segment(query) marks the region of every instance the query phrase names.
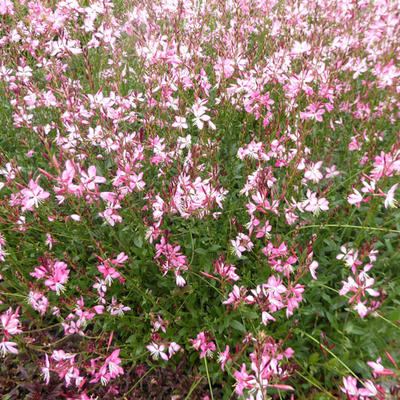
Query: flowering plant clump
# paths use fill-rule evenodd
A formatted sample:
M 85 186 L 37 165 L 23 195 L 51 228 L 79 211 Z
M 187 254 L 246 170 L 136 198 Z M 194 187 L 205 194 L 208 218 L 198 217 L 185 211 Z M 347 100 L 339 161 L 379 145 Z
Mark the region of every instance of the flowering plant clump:
M 398 210 L 400 163 L 400 3 L 396 0 L 147 0 L 0 0 L 0 355 L 2 359 L 0 393 L 4 398 L 135 399 L 338 399 L 357 400 L 400 397 L 400 325 L 398 267 L 400 260 L 400 214 Z

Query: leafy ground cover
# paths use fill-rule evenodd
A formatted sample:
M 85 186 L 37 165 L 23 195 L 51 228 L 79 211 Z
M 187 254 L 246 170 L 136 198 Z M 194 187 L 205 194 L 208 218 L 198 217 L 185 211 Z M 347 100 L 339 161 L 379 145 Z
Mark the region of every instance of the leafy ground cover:
M 3 399 L 253 399 L 396 399 L 400 397 L 399 304 L 400 214 L 396 208 L 399 195 L 400 153 L 400 3 L 396 0 L 242 0 L 52 1 L 0 0 L 0 390 Z

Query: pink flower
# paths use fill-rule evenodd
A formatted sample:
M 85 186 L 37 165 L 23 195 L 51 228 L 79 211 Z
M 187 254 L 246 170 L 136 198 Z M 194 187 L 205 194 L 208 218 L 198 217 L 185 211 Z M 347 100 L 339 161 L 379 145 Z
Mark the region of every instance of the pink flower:
M 96 167 L 94 166 L 89 166 L 87 174 L 86 172 L 82 170 L 81 173 L 81 178 L 82 184 L 84 184 L 89 190 L 94 191 L 96 190 L 96 184 L 99 183 L 105 183 L 106 181 L 107 180 L 103 177 L 99 176 L 96 175 Z
M 177 285 L 182 287 L 186 283 L 184 279 L 180 274 L 181 270 L 188 270 L 186 256 L 181 253 L 179 245 L 175 244 L 173 246 L 166 241 L 165 237 L 162 237 L 160 244 L 156 244 L 156 254 L 154 259 L 161 267 L 165 276 L 169 271 L 173 271 L 175 275 Z
M 109 260 L 104 260 L 103 263 L 97 266 L 98 271 L 103 274 L 104 280 L 110 286 L 114 279 L 116 279 L 120 277 L 121 276 L 119 272 L 114 269 Z
M 168 352 L 169 354 L 169 358 L 170 358 L 176 353 L 180 350 L 181 346 L 175 342 L 171 342 L 169 346 Z
M 115 349 L 109 357 L 107 357 L 105 361 L 104 366 L 107 365 L 109 373 L 111 378 L 115 378 L 115 377 L 124 373 L 123 367 L 119 366 L 120 362 L 121 364 L 121 359 L 119 358 L 120 350 L 121 349 Z
M 317 277 L 315 272 L 319 265 L 317 261 L 313 261 L 310 265 L 309 267 L 310 273 L 313 279 L 316 280 L 317 280 Z
M 360 208 L 360 204 L 363 200 L 363 197 L 359 191 L 355 189 L 353 189 L 353 192 L 355 193 L 350 194 L 347 199 L 349 204 L 354 205 L 352 204 L 356 204 L 358 208 Z
M 175 274 L 176 284 L 177 286 L 182 287 L 186 285 L 186 282 L 184 278 L 180 275 L 179 271 L 175 271 L 174 274 Z
M 45 285 L 51 289 L 51 290 L 56 291 L 58 296 L 64 289 L 64 285 L 68 278 L 70 272 L 66 263 L 60 261 L 56 260 L 44 260 L 42 265 L 35 267 L 35 271 L 29 274 L 39 279 L 46 278 Z
M 361 190 L 363 193 L 374 193 L 376 186 L 375 180 L 371 179 L 373 180 L 368 181 L 365 179 L 362 180 L 363 188 L 362 187 Z
M 215 274 L 219 274 L 222 278 L 228 282 L 230 282 L 230 280 L 236 281 L 240 279 L 238 275 L 236 273 L 236 267 L 233 265 L 226 265 L 225 262 L 224 256 L 221 254 L 219 258 L 214 263 L 215 267 L 214 272 Z
M 104 312 L 104 306 L 102 305 L 96 305 L 98 306 L 94 306 L 93 309 L 94 310 L 96 314 L 103 314 Z
M 358 397 L 359 393 L 357 386 L 357 379 L 353 377 L 349 376 L 350 377 L 343 377 L 343 381 L 344 387 L 340 387 L 340 388 L 343 392 L 349 396 L 352 396 L 351 399 L 356 398 Z
M 272 315 L 265 311 L 263 311 L 262 314 L 262 323 L 266 326 L 269 320 L 270 321 L 276 321 L 276 320 Z
M 30 291 L 28 297 L 28 303 L 37 311 L 39 311 L 41 316 L 43 316 L 47 310 L 49 305 L 48 299 L 44 295 L 44 294 L 37 291 Z
M 349 249 L 348 252 L 345 246 L 341 246 L 340 249 L 342 253 L 343 254 L 339 254 L 335 257 L 339 260 L 344 260 L 346 265 L 352 270 L 353 274 L 357 273 L 356 272 L 357 266 L 361 265 L 361 261 L 358 260 L 358 252 L 353 249 Z
M 193 347 L 197 350 L 201 350 L 200 358 L 202 358 L 207 355 L 210 355 L 216 348 L 216 347 L 214 343 L 211 339 L 211 337 L 209 333 L 205 331 L 202 332 L 201 332 L 197 335 L 196 339 L 188 339 L 193 343 Z
M 306 109 L 304 112 L 300 112 L 300 118 L 304 120 L 305 119 L 314 119 L 317 121 L 322 122 L 323 120 L 322 116 L 325 112 L 324 108 L 321 105 L 317 104 L 310 104 Z
M 368 381 L 363 382 L 364 388 L 360 388 L 359 391 L 359 392 L 361 396 L 370 397 L 375 397 L 378 393 L 377 387 L 375 385 L 371 380 L 366 380 Z
M 243 389 L 247 388 L 248 389 L 252 388 L 252 385 L 248 382 L 255 378 L 254 377 L 253 375 L 249 375 L 246 370 L 246 366 L 245 363 L 243 363 L 240 371 L 235 371 L 234 376 L 237 381 L 236 386 L 235 392 L 239 395 L 243 395 Z
M 352 277 L 348 277 L 348 282 L 342 281 L 343 285 L 342 289 L 339 291 L 339 295 L 343 296 L 344 295 L 348 293 L 350 291 L 354 291 L 356 292 L 358 288 L 358 286 L 354 279 Z
M 118 213 L 117 209 L 121 208 L 119 202 L 115 202 L 117 203 L 108 203 L 108 207 L 103 211 L 105 212 L 100 212 L 98 215 L 103 218 L 112 226 L 114 226 L 116 222 L 121 223 L 123 220 L 121 216 Z
M 21 167 L 13 167 L 13 165 L 9 162 L 5 164 L 5 168 L 1 169 L 0 170 L 0 175 L 3 175 L 6 179 L 8 181 L 14 180 L 16 177 L 16 172 L 21 170 Z
M 368 309 L 365 305 L 366 302 L 360 302 L 362 301 L 358 302 L 357 303 L 354 307 L 354 308 L 358 313 L 361 318 L 364 318 L 368 313 Z
M 71 214 L 70 216 L 65 219 L 69 218 L 76 222 L 80 222 L 81 218 L 79 215 L 75 214 Z
M 392 208 L 396 207 L 397 202 L 394 198 L 395 191 L 398 185 L 398 183 L 396 183 L 396 184 L 392 186 L 386 195 L 385 201 L 384 204 L 385 208 L 391 207 Z
M 312 163 L 305 173 L 304 176 L 306 179 L 311 180 L 316 183 L 318 183 L 323 177 L 322 173 L 319 170 L 322 165 L 322 161 L 320 161 L 314 164 Z
M 234 285 L 233 290 L 230 292 L 228 296 L 229 296 L 227 300 L 223 301 L 222 304 L 229 305 L 233 303 L 233 307 L 234 309 L 243 301 L 252 302 L 254 297 L 250 296 L 246 296 L 247 292 L 247 289 L 243 286 L 238 287 L 237 285 Z
M 228 362 L 226 361 L 232 357 L 230 355 L 229 352 L 230 349 L 228 345 L 227 344 L 225 351 L 220 353 L 219 358 L 218 356 L 218 360 L 221 364 L 221 368 L 223 372 L 224 371 L 225 363 Z
M 328 179 L 340 174 L 340 172 L 336 170 L 336 166 L 334 165 L 333 164 L 331 168 L 327 167 L 325 169 L 326 173 L 325 178 Z
M 57 292 L 57 294 L 64 290 L 64 285 L 68 278 L 70 272 L 66 263 L 59 261 L 54 263 L 52 269 L 52 273 L 45 281 L 45 285 L 49 287 L 52 290 Z
M 152 357 L 156 360 L 160 357 L 165 360 L 167 361 L 168 359 L 168 355 L 164 352 L 165 348 L 165 345 L 163 344 L 158 345 L 157 343 L 153 342 L 151 343 L 153 344 L 146 346 L 147 348 L 151 353 Z
M 358 141 L 356 136 L 352 136 L 354 137 L 351 137 L 351 141 L 348 146 L 350 152 L 351 151 L 360 151 L 362 147 L 362 143 L 361 143 Z
M 19 318 L 18 309 L 13 314 L 11 306 L 6 312 L 1 315 L 0 320 L 2 325 L 3 333 L 6 337 L 17 334 L 22 333 L 22 331 L 20 328 L 20 323 L 18 319 Z
M 186 118 L 184 117 L 175 116 L 175 121 L 172 125 L 172 127 L 180 129 L 188 129 L 188 124 L 187 126 Z
M 18 345 L 15 342 L 5 341 L 4 338 L 2 342 L 0 342 L 0 353 L 2 357 L 6 357 L 5 356 L 7 353 L 18 354 L 18 349 L 14 348 Z
M 320 210 L 325 211 L 329 210 L 329 202 L 324 198 L 320 198 L 319 200 L 316 196 L 316 193 L 314 193 L 309 190 L 307 190 L 307 199 L 303 202 L 302 203 L 302 207 L 307 211 L 313 212 L 314 214 L 318 215 L 318 214 Z
M 212 123 L 211 118 L 209 115 L 205 114 L 208 110 L 209 109 L 203 105 L 207 103 L 207 100 L 202 100 L 198 98 L 193 106 L 191 110 L 194 116 L 194 122 L 196 126 L 197 126 L 199 130 L 202 130 L 204 126 L 204 122 L 207 122 L 210 128 L 214 130 L 216 129 L 216 126 Z
M 22 211 L 28 210 L 32 212 L 35 206 L 35 208 L 39 206 L 39 203 L 46 199 L 51 195 L 42 189 L 37 183 L 40 177 L 39 175 L 34 182 L 31 178 L 27 188 L 22 190 L 21 193 L 24 197 L 21 202 L 22 206 Z
M 46 233 L 46 239 L 47 237 L 45 244 L 47 244 L 48 245 L 50 250 L 52 249 L 52 245 L 55 243 L 59 243 L 59 241 L 58 241 L 52 237 L 50 233 Z
M 153 322 L 152 323 L 155 331 L 158 331 L 160 329 L 165 333 L 166 333 L 165 322 L 160 315 L 157 316 L 158 320 Z
M 372 373 L 375 379 L 376 379 L 377 375 L 390 375 L 395 376 L 395 374 L 392 370 L 388 369 L 385 368 L 381 363 L 381 358 L 379 357 L 376 362 L 370 361 L 367 362 L 367 365 L 373 370 Z
M 291 53 L 296 56 L 301 55 L 304 53 L 308 55 L 311 49 L 311 45 L 305 41 L 301 42 L 297 41 L 295 41 L 292 48 Z
M 45 381 L 46 385 L 48 385 L 50 380 L 50 365 L 48 356 L 46 353 L 45 358 L 45 366 L 41 368 L 42 373 Z
M 14 15 L 14 8 L 13 4 L 11 0 L 0 0 L 0 15 L 7 15 L 7 14 L 11 16 Z
M 107 311 L 109 311 L 111 315 L 116 315 L 120 316 L 124 315 L 124 312 L 132 310 L 131 309 L 131 308 L 127 306 L 125 306 L 121 303 L 118 304 L 116 300 L 115 300 L 113 296 L 112 299 L 111 304 L 107 307 Z
M 230 58 L 224 59 L 220 57 L 219 56 L 217 62 L 214 67 L 214 68 L 217 73 L 223 73 L 225 79 L 228 79 L 233 75 L 234 71 L 234 66 L 235 64 L 233 59 L 228 59 Z
M 239 233 L 236 238 L 235 240 L 231 240 L 232 247 L 232 251 L 240 258 L 241 257 L 243 252 L 247 250 L 247 251 L 251 251 L 251 250 L 254 246 L 254 244 L 253 244 L 248 236 L 242 233 Z
M 122 375 L 124 372 L 123 368 L 119 364 L 121 363 L 121 359 L 119 357 L 120 349 L 115 349 L 109 357 L 107 357 L 104 363 L 100 368 L 98 372 L 92 371 L 94 378 L 89 382 L 93 383 L 97 382 L 101 379 L 102 384 L 108 384 L 109 380 L 115 378 L 119 375 Z M 93 362 L 92 366 L 95 367 L 97 363 Z M 71 372 L 75 372 L 72 369 Z M 75 370 L 77 371 L 79 375 L 79 371 Z

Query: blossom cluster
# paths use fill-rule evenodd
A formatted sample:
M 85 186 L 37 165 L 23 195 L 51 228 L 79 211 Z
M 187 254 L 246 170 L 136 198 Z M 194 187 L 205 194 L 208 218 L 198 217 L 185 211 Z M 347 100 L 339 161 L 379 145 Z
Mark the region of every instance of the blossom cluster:
M 231 376 L 236 394 L 250 400 L 265 400 L 282 389 L 308 399 L 316 389 L 353 400 L 384 397 L 384 390 L 377 381 L 380 374 L 398 378 L 399 374 L 380 363 L 386 347 L 395 346 L 389 332 L 399 328 L 396 292 L 396 272 L 399 228 L 398 205 L 400 165 L 400 63 L 400 3 L 396 0 L 226 0 L 160 0 L 138 1 L 86 0 L 0 0 L 0 122 L 7 134 L 0 135 L 0 354 L 18 365 L 32 355 L 33 377 L 39 368 L 47 389 L 59 381 L 63 397 L 89 399 L 88 393 L 116 398 L 135 364 L 149 366 L 149 377 L 140 372 L 139 380 L 131 385 L 134 398 L 142 378 L 151 381 L 154 368 L 190 366 L 187 371 L 207 375 L 209 390 L 213 391 L 208 366 L 221 381 Z M 359 379 L 355 373 L 343 377 L 343 370 L 319 359 L 320 355 L 348 360 L 352 356 L 345 333 L 356 343 L 372 371 L 363 369 L 358 359 L 339 363 L 370 375 Z M 357 323 L 382 338 L 372 346 L 353 332 Z M 314 338 L 326 329 L 340 346 L 328 348 Z M 325 377 L 326 390 L 304 374 L 311 372 Z M 314 340 L 308 344 L 294 333 L 298 325 Z M 161 393 L 143 395 L 160 399 Z

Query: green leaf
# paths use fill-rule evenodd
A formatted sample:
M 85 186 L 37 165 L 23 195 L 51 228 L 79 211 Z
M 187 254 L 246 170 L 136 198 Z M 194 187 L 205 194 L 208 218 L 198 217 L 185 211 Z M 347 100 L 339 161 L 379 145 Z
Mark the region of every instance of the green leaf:
M 134 237 L 134 243 L 136 247 L 141 248 L 142 248 L 143 243 L 143 239 L 141 235 L 140 234 L 136 234 Z
M 317 364 L 319 360 L 320 356 L 318 355 L 320 354 L 315 352 L 311 354 L 308 361 L 310 365 L 314 364 Z
M 244 332 L 246 331 L 245 328 L 242 323 L 236 320 L 232 320 L 230 323 L 230 325 L 233 329 L 240 330 L 238 331 Z
M 345 331 L 351 334 L 358 335 L 360 336 L 365 335 L 365 329 L 363 329 L 352 324 L 353 323 L 348 323 L 345 327 Z
M 202 248 L 196 248 L 195 251 L 195 253 L 202 255 L 207 255 L 208 253 L 208 251 Z

